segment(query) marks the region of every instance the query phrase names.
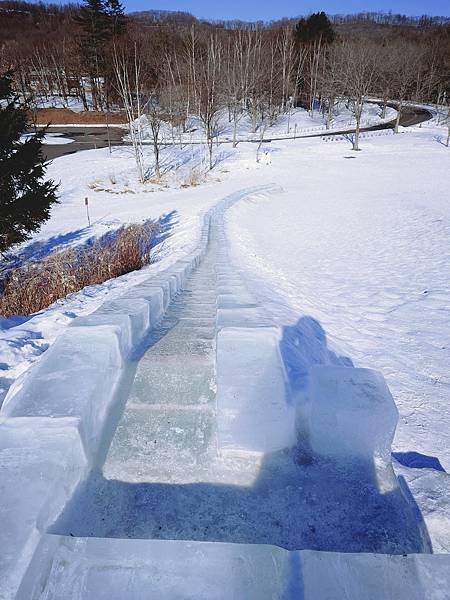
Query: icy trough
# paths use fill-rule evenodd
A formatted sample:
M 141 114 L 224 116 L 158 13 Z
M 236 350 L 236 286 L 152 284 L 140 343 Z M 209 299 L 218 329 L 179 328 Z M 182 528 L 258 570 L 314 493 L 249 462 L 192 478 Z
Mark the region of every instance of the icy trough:
M 391 468 L 390 447 L 397 420 L 395 404 L 381 375 L 367 369 L 316 367 L 309 374 L 309 386 L 300 400 L 291 393 L 280 349 L 281 334 L 229 259 L 223 216 L 227 207 L 245 196 L 268 188 L 250 188 L 227 197 L 206 216 L 197 250 L 162 274 L 134 287 L 87 317 L 78 318 L 22 380 L 11 387 L 0 414 L 0 458 L 2 498 L 0 517 L 0 597 L 30 600 L 72 598 L 88 599 L 195 598 L 286 598 L 327 599 L 444 598 L 450 583 L 449 556 L 432 556 L 423 522 Z

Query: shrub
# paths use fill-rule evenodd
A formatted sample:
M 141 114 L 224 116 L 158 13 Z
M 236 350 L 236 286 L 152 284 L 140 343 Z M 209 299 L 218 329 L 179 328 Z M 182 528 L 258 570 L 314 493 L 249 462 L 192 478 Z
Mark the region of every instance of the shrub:
M 2 282 L 2 294 L 0 298 L 0 314 L 6 317 L 17 315 L 29 315 L 47 307 L 54 302 L 89 285 L 100 284 L 108 280 L 141 268 L 152 262 L 154 241 L 159 231 L 159 224 L 151 221 L 145 223 L 125 226 L 79 248 L 69 248 L 61 251 L 57 251 L 38 262 L 30 262 L 10 271 Z

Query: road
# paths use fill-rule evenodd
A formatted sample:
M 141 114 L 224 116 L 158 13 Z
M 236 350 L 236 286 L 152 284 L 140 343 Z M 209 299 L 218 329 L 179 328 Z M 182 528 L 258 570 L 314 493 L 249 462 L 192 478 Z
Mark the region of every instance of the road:
M 125 132 L 123 128 L 115 127 L 111 126 L 107 127 L 78 127 L 63 126 L 59 127 L 50 127 L 47 133 L 56 134 L 75 140 L 73 143 L 65 144 L 45 144 L 43 147 L 44 155 L 47 160 L 52 160 L 61 156 L 67 155 L 86 150 L 108 147 L 109 143 L 114 146 L 123 144 L 123 137 Z
M 47 160 L 52 160 L 56 158 L 85 150 L 108 147 L 109 143 L 114 146 L 130 144 L 123 140 L 126 131 L 122 128 L 112 126 L 106 127 L 77 127 L 63 126 L 59 127 L 51 127 L 48 132 L 58 134 L 76 140 L 71 144 L 44 144 L 44 155 Z M 406 127 L 413 126 L 430 119 L 432 115 L 427 109 L 405 106 L 402 110 L 400 125 Z M 297 135 L 295 139 L 340 135 L 353 133 L 354 129 L 345 129 L 328 131 L 324 130 L 306 135 Z M 389 129 L 393 129 L 395 125 L 395 120 L 389 122 L 361 128 L 361 132 L 375 131 Z M 294 139 L 294 137 L 267 137 L 262 140 L 266 143 L 279 140 Z M 391 107 L 396 108 L 396 103 L 388 103 Z M 225 140 L 220 143 L 232 143 L 232 140 Z M 259 143 L 258 139 L 248 141 Z

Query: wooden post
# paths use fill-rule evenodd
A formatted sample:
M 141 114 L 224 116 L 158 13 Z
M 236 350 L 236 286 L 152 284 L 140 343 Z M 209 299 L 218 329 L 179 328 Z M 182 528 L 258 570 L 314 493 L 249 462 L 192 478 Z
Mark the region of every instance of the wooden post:
M 88 222 L 88 226 L 90 226 L 91 225 L 89 211 L 89 202 L 88 197 L 85 197 L 85 203 L 87 216 Z

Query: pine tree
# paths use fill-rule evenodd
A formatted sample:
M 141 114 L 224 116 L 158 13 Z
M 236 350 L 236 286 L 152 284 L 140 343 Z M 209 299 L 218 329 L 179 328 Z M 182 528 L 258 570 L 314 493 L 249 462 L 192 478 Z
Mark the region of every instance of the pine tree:
M 313 13 L 307 18 L 302 18 L 298 23 L 295 30 L 295 34 L 299 42 L 305 44 L 309 44 L 320 40 L 322 44 L 327 44 L 332 43 L 335 39 L 336 35 L 331 23 L 326 14 L 323 12 Z
M 110 76 L 110 66 L 107 59 L 108 45 L 112 38 L 123 33 L 125 29 L 125 19 L 124 10 L 120 0 L 85 0 L 76 21 L 81 29 L 82 34 L 80 38 L 80 51 L 84 61 L 84 66 L 88 73 L 90 80 L 93 105 L 94 109 L 103 109 L 107 103 L 103 93 L 109 89 L 108 80 Z
M 12 90 L 12 73 L 8 72 L 0 76 L 0 238 L 0 254 L 13 245 L 29 239 L 31 233 L 37 231 L 43 223 L 49 218 L 51 206 L 57 202 L 56 193 L 57 186 L 51 181 L 43 181 L 46 166 L 42 153 L 42 138 L 45 132 L 39 133 L 24 142 L 19 141 L 27 126 L 27 111 Z
M 106 3 L 104 0 L 85 0 L 76 21 L 80 25 L 82 34 L 79 40 L 80 53 L 83 58 L 84 66 L 89 75 L 93 107 L 96 110 L 103 108 L 103 100 L 101 92 L 101 78 L 105 69 L 105 54 L 104 50 L 105 44 L 110 36 L 109 19 L 108 19 Z
M 109 17 L 110 21 L 110 29 L 112 36 L 116 36 L 120 35 L 125 32 L 126 21 L 124 13 L 124 9 L 122 4 L 120 0 L 107 0 L 107 13 Z

